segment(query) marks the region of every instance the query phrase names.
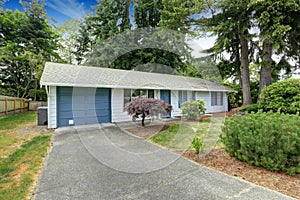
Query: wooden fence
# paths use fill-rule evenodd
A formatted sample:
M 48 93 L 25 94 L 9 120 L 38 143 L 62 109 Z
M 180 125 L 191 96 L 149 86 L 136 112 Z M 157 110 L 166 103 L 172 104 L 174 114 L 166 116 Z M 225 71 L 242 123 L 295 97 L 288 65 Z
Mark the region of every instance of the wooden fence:
M 29 109 L 29 101 L 30 100 L 21 98 L 7 97 L 0 97 L 0 114 L 4 114 L 6 115 L 10 113 L 15 113 L 28 111 Z

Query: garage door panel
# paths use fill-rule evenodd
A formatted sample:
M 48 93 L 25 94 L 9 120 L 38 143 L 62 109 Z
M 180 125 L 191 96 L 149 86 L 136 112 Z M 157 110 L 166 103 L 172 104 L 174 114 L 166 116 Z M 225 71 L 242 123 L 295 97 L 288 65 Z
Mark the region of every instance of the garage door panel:
M 58 126 L 69 126 L 69 120 L 74 120 L 75 125 L 100 123 L 111 122 L 111 93 L 110 89 L 105 88 L 75 88 L 73 91 L 73 87 L 58 87 L 58 105 Z

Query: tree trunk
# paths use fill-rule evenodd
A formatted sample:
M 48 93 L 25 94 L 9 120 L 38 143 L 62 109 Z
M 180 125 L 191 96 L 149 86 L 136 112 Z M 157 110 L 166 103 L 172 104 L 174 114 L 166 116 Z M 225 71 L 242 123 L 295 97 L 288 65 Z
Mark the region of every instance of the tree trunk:
M 35 77 L 34 81 L 35 81 L 34 85 L 35 83 L 34 90 L 34 101 L 36 101 L 37 93 L 37 87 L 38 87 L 37 83 L 37 79 Z
M 248 42 L 243 34 L 240 34 L 241 53 L 241 63 L 240 67 L 242 83 L 241 86 L 242 86 L 243 100 L 243 105 L 247 105 L 252 104 L 251 92 L 250 85 L 249 68 L 249 64 L 248 53 L 249 55 L 248 48 Z
M 143 113 L 142 118 L 142 124 L 143 128 L 145 125 L 144 120 L 145 122 L 145 117 L 146 117 Z
M 270 39 L 263 41 L 262 54 L 262 63 L 260 73 L 260 79 L 259 92 L 259 96 L 261 93 L 263 88 L 271 84 L 272 72 L 272 42 Z

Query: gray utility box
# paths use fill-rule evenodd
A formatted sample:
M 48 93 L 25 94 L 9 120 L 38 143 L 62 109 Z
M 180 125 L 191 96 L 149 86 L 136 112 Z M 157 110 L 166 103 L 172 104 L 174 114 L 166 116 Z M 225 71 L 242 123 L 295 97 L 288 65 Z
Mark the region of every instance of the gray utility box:
M 48 114 L 47 109 L 48 111 L 48 107 L 39 107 L 37 108 L 38 116 L 38 126 L 41 126 L 48 125 L 48 120 L 47 118 Z

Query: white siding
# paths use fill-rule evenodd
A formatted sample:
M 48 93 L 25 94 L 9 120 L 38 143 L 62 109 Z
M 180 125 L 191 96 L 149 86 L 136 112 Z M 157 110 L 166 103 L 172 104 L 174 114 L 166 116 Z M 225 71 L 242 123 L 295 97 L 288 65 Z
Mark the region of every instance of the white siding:
M 172 108 L 171 117 L 178 116 L 182 115 L 181 114 L 181 110 L 178 106 L 178 91 L 176 90 L 172 90 L 171 93 L 171 102 Z
M 200 99 L 201 98 L 206 102 L 205 106 L 206 110 L 205 113 L 212 113 L 227 112 L 228 110 L 228 106 L 227 95 L 224 91 L 223 96 L 223 105 L 221 106 L 211 106 L 211 93 L 209 92 L 197 92 L 196 95 L 196 99 Z
M 127 112 L 124 112 L 124 90 L 122 89 L 112 89 L 111 94 L 111 106 L 112 112 L 111 110 L 112 118 L 112 122 L 119 122 L 126 121 L 130 121 L 131 119 Z
M 131 117 L 129 116 L 127 112 L 124 112 L 124 89 L 112 89 L 111 103 L 112 115 L 112 122 L 118 122 L 131 121 Z M 154 90 L 154 97 L 155 99 L 159 99 L 160 97 L 160 90 Z
M 55 86 L 49 86 L 48 101 L 48 128 L 57 128 L 57 91 Z
M 195 96 L 196 100 L 201 99 L 203 99 L 205 102 L 206 113 L 213 113 L 224 112 L 228 111 L 227 94 L 225 93 L 223 93 L 223 105 L 221 106 L 211 106 L 211 96 L 210 92 L 206 92 L 198 91 L 195 94 Z M 182 109 L 178 108 L 178 91 L 172 91 L 171 96 L 171 103 L 173 107 L 172 116 L 180 116 L 181 114 L 181 110 Z M 192 99 L 192 91 L 188 91 L 188 100 L 191 101 Z

